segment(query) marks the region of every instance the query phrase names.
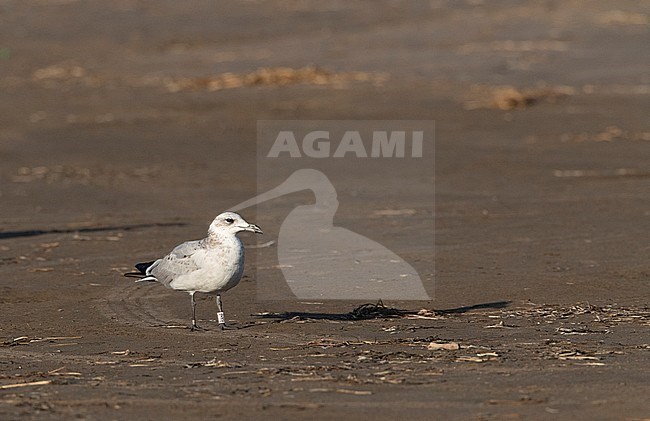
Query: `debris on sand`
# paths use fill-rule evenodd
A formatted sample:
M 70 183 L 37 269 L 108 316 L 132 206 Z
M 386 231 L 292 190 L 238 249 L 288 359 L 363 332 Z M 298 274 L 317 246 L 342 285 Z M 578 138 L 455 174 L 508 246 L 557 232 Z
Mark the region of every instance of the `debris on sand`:
M 630 306 L 597 306 L 586 303 L 582 303 L 569 306 L 551 305 L 538 305 L 534 304 L 529 308 L 509 310 L 503 311 L 501 317 L 512 317 L 522 319 L 542 319 L 548 322 L 575 320 L 576 316 L 580 316 L 584 319 L 596 322 L 601 326 L 608 328 L 623 323 L 628 323 L 633 322 L 640 325 L 650 326 L 650 308 L 646 307 Z M 597 333 L 607 333 L 605 331 Z
M 37 381 L 21 383 L 10 384 L 4 385 L 0 385 L 0 390 L 23 387 L 32 386 L 37 386 L 51 384 L 53 380 L 40 380 L 42 381 Z
M 461 356 L 455 359 L 456 362 L 470 362 L 481 363 L 487 361 L 487 359 L 479 358 L 481 357 L 467 356 Z
M 381 300 L 376 303 L 368 303 L 360 305 L 347 313 L 335 313 L 331 314 L 325 313 L 291 312 L 277 313 L 269 312 L 255 313 L 254 316 L 265 318 L 281 319 L 281 322 L 290 322 L 303 323 L 307 320 L 324 320 L 332 322 L 365 320 L 387 318 L 400 318 L 419 314 L 420 312 L 404 310 L 385 306 Z M 424 319 L 429 317 L 420 317 Z
M 499 323 L 492 325 L 488 325 L 483 327 L 486 329 L 494 328 L 509 329 L 513 329 L 517 327 L 517 326 L 506 325 L 502 319 Z
M 167 76 L 156 74 L 150 74 L 142 76 L 112 76 L 106 73 L 92 71 L 70 62 L 63 62 L 39 69 L 32 73 L 31 81 L 38 86 L 50 89 L 74 86 L 82 86 L 96 88 L 104 86 L 151 87 L 161 87 L 171 93 L 186 91 L 206 91 L 211 92 L 244 87 L 280 87 L 299 84 L 325 86 L 336 88 L 344 88 L 354 83 L 369 83 L 375 86 L 384 86 L 389 78 L 387 73 L 356 71 L 340 72 L 328 70 L 312 65 L 297 68 L 287 67 L 263 67 L 248 73 L 233 73 L 229 72 L 196 77 L 184 76 Z M 95 123 L 109 123 L 115 121 L 115 116 L 109 113 L 95 117 Z M 30 121 L 34 123 L 47 119 L 47 113 L 39 112 L 30 116 Z M 67 120 L 71 123 L 77 123 L 79 116 L 71 114 Z M 17 82 L 24 83 L 27 81 L 19 78 Z
M 563 142 L 574 142 L 578 143 L 587 142 L 602 142 L 625 141 L 650 141 L 650 132 L 646 131 L 631 131 L 625 130 L 617 126 L 608 126 L 597 132 L 587 132 L 585 131 L 577 133 L 564 133 L 558 138 Z
M 215 358 L 210 360 L 205 362 L 197 362 L 189 363 L 184 365 L 185 368 L 207 367 L 218 368 L 240 368 L 244 365 L 237 363 L 232 363 L 224 362 Z
M 9 341 L 4 342 L 3 345 L 8 346 L 24 345 L 28 345 L 33 343 L 44 342 L 52 342 L 64 340 L 68 340 L 81 339 L 83 336 L 61 336 L 57 337 L 31 338 L 27 336 L 21 336 L 13 339 Z
M 386 217 L 407 216 L 411 216 L 416 214 L 418 212 L 414 209 L 410 209 L 380 209 L 376 210 L 371 213 L 370 217 L 374 218 L 379 217 Z
M 380 299 L 376 304 L 369 303 L 360 305 L 349 313 L 349 320 L 362 320 L 380 318 L 391 318 L 403 316 L 408 312 L 390 307 L 386 307 Z
M 50 166 L 20 167 L 15 175 L 11 176 L 11 180 L 16 183 L 44 182 L 48 184 L 83 185 L 91 185 L 110 186 L 124 182 L 130 182 L 134 180 L 142 182 L 146 182 L 158 175 L 160 171 L 160 167 L 156 166 L 149 166 L 123 171 L 111 166 L 104 166 L 84 167 L 76 165 L 56 165 Z
M 58 368 L 47 372 L 47 375 L 52 376 L 65 376 L 78 377 L 82 376 L 82 373 L 78 372 L 70 371 L 63 371 L 66 367 L 64 366 L 59 368 Z
M 568 351 L 562 351 L 557 353 L 555 358 L 562 360 L 599 360 L 600 358 L 594 356 L 586 355 L 586 353 L 578 350 L 570 350 Z
M 423 308 L 413 314 L 409 313 L 405 317 L 409 319 L 435 320 L 445 318 L 440 314 L 438 314 L 435 310 L 425 309 Z
M 516 109 L 524 109 L 543 101 L 554 103 L 561 99 L 576 93 L 576 89 L 569 86 L 543 86 L 531 88 L 518 88 L 508 85 L 504 86 L 476 86 L 472 88 L 469 95 L 470 99 L 465 102 L 464 107 L 467 110 L 490 108 L 494 108 L 506 111 Z
M 427 345 L 427 349 L 430 350 L 456 350 L 460 349 L 460 345 L 458 343 L 454 342 L 432 342 Z
M 153 76 L 142 80 L 141 84 L 152 86 L 161 85 L 166 88 L 168 92 L 193 91 L 203 90 L 211 92 L 234 88 L 267 86 L 276 87 L 298 84 L 323 85 L 328 85 L 336 87 L 342 87 L 354 82 L 364 82 L 379 86 L 383 85 L 388 77 L 385 73 L 354 72 L 335 72 L 326 70 L 316 66 L 308 66 L 300 68 L 279 67 L 271 68 L 261 68 L 246 74 L 225 73 L 200 77 L 163 77 Z

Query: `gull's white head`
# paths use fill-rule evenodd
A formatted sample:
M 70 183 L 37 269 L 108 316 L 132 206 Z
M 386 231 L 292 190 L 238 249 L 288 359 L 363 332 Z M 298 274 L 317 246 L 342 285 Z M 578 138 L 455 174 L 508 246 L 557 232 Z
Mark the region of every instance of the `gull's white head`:
M 246 222 L 239 214 L 232 212 L 223 212 L 214 219 L 209 228 L 209 234 L 217 235 L 220 234 L 229 234 L 236 235 L 238 232 L 247 231 L 253 232 L 259 234 L 263 233 L 259 226 Z

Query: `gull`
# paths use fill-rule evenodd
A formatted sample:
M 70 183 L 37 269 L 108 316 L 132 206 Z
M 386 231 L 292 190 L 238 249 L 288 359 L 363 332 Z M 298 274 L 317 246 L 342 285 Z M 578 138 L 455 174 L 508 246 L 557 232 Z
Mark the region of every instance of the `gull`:
M 187 292 L 191 296 L 192 316 L 192 330 L 204 330 L 196 325 L 196 302 L 194 296 L 197 292 L 216 296 L 217 311 L 217 319 L 221 329 L 226 329 L 225 318 L 221 298 L 222 293 L 236 286 L 240 281 L 244 268 L 244 248 L 241 240 L 237 237 L 237 233 L 247 231 L 262 234 L 260 227 L 245 221 L 239 214 L 232 212 L 224 212 L 217 216 L 210 225 L 207 237 L 203 239 L 185 242 L 173 249 L 169 254 L 162 258 L 154 261 L 135 264 L 136 272 L 125 273 L 125 276 L 139 278 L 136 282 L 152 281 L 157 282 L 170 289 Z

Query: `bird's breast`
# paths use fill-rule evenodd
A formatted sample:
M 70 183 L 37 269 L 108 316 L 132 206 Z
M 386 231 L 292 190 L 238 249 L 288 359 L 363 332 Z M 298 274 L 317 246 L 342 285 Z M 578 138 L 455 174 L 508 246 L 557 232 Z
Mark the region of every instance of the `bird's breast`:
M 203 256 L 196 256 L 202 261 L 197 263 L 204 269 L 205 273 L 206 281 L 202 292 L 206 292 L 225 291 L 235 286 L 239 281 L 243 272 L 244 264 L 244 251 L 240 241 L 227 244 L 222 244 L 218 247 L 207 249 Z

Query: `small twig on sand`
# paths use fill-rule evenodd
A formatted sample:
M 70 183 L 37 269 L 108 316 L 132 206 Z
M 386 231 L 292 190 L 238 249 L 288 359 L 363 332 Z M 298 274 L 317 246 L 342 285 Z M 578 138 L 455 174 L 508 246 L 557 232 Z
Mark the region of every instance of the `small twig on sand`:
M 41 380 L 43 381 L 38 381 L 22 383 L 9 384 L 5 385 L 0 385 L 0 390 L 15 388 L 30 386 L 35 386 L 44 385 L 52 383 L 52 380 Z

